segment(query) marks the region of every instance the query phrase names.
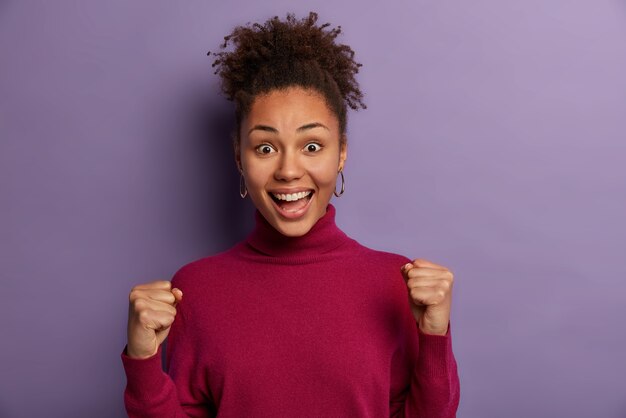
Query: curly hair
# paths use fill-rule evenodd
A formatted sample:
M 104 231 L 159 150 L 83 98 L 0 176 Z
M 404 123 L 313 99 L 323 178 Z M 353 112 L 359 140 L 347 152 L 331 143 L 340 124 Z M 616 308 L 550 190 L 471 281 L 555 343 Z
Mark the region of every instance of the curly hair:
M 225 37 L 220 49 L 225 49 L 230 41 L 237 46 L 232 52 L 225 51 L 213 53 L 216 58 L 211 67 L 219 67 L 213 72 L 221 77 L 221 89 L 228 100 L 235 102 L 236 134 L 235 140 L 240 141 L 240 127 L 242 119 L 248 114 L 256 96 L 278 89 L 296 86 L 315 90 L 324 96 L 328 106 L 338 118 L 342 142 L 346 131 L 347 117 L 347 105 L 356 110 L 360 107 L 368 108 L 362 101 L 363 95 L 354 76 L 362 65 L 354 61 L 354 52 L 348 45 L 336 44 L 334 40 L 341 31 L 341 26 L 327 31 L 323 30 L 331 24 L 329 22 L 317 27 L 318 14 L 310 11 L 309 16 L 298 21 L 292 13 L 287 13 L 286 21 L 280 21 L 277 15 L 269 19 L 262 25 L 258 23 L 235 27 L 231 33 Z

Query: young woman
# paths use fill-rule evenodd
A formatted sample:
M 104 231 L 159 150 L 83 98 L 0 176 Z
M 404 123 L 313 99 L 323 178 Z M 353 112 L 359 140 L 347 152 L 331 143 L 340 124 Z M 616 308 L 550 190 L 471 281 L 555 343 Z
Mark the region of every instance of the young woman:
M 134 286 L 129 295 L 128 342 L 121 355 L 127 378 L 124 398 L 126 410 L 131 417 L 454 417 L 459 403 L 459 380 L 451 343 L 450 314 L 453 275 L 446 267 L 421 259 L 370 249 L 347 236 L 335 223 L 335 207 L 329 202 L 333 194 L 339 198 L 345 191 L 344 165 L 347 157 L 346 106 L 366 108 L 354 76 L 361 64 L 354 62 L 351 47 L 334 43 L 341 27 L 325 32 L 327 25 L 317 26 L 317 14 L 311 12 L 307 18 L 298 21 L 291 13 L 284 22 L 275 17 L 262 24 L 239 26 L 225 39 L 224 49 L 231 39 L 236 45 L 235 51 L 215 53 L 225 95 L 236 103 L 235 160 L 241 174 L 240 195 L 250 197 L 256 208 L 255 227 L 248 237 L 228 250 L 185 264 L 170 281 L 156 281 Z M 161 344 L 167 336 L 166 373 L 161 368 Z M 340 191 L 335 187 L 340 176 Z

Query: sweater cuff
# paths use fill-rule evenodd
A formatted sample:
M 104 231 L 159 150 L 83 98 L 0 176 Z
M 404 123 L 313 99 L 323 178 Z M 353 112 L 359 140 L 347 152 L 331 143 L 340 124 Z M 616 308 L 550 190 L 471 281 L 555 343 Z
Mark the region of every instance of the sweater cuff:
M 419 338 L 419 351 L 417 364 L 418 372 L 423 375 L 432 376 L 448 376 L 452 368 L 453 355 L 452 354 L 452 345 L 450 329 L 450 322 L 448 322 L 448 327 L 445 335 L 436 335 L 423 333 L 416 321 Z
M 142 359 L 131 357 L 127 355 L 127 344 L 121 354 L 121 358 L 127 379 L 126 393 L 134 399 L 153 399 L 155 395 L 161 392 L 165 386 L 169 376 L 163 372 L 161 361 L 162 345 L 159 345 L 157 352 L 153 356 Z

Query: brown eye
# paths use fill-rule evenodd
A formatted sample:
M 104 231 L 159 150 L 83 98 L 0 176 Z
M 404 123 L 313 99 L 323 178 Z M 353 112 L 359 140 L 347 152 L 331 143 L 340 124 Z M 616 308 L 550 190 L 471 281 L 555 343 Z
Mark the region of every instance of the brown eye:
M 311 152 L 315 152 L 321 149 L 321 147 L 319 144 L 315 143 L 309 143 L 306 148 L 307 148 L 307 151 Z
M 257 151 L 260 151 L 261 154 L 268 154 L 272 152 L 272 148 L 270 145 L 266 144 L 263 144 L 257 147 Z

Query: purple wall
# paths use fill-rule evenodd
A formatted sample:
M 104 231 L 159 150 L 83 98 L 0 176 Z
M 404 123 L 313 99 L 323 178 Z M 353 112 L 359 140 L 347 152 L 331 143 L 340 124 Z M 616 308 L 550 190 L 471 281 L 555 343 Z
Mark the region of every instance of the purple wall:
M 462 388 L 459 418 L 626 417 L 626 334 L 622 319 L 626 318 L 626 80 L 626 2 L 615 0 L 532 0 L 524 1 L 478 0 L 470 2 L 391 1 L 389 7 L 363 9 L 362 1 L 321 1 L 292 7 L 293 1 L 174 2 L 137 1 L 0 2 L 0 196 L 1 332 L 0 417 L 122 417 L 125 379 L 119 355 L 126 341 L 127 297 L 133 284 L 169 278 L 184 263 L 226 248 L 243 237 L 252 225 L 250 202 L 238 198 L 238 179 L 228 140 L 233 117 L 231 104 L 220 96 L 207 51 L 215 49 L 234 25 L 292 11 L 302 16 L 311 9 L 319 11 L 321 21 L 343 26 L 341 41 L 351 45 L 363 66 L 359 77 L 369 109 L 349 115 L 349 155 L 346 167 L 346 194 L 334 199 L 339 227 L 367 246 L 445 264 L 456 274 L 452 329 Z

